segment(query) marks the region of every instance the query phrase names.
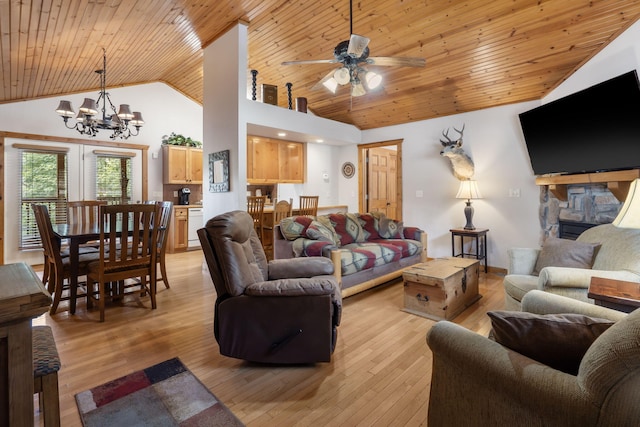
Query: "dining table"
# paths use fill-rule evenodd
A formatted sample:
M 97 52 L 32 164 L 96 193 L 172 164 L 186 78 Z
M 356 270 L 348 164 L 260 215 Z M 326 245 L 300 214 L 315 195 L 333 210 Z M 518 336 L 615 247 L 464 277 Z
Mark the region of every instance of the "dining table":
M 99 240 L 100 236 L 100 225 L 87 223 L 61 223 L 57 224 L 52 224 L 53 232 L 56 237 L 60 239 L 68 241 L 69 255 L 69 271 L 70 275 L 69 282 L 70 293 L 69 308 L 71 314 L 75 314 L 78 283 L 79 266 L 80 246 L 87 242 Z M 121 224 L 117 224 L 116 230 L 118 237 L 121 235 Z M 161 230 L 164 228 L 160 227 L 157 229 Z M 131 226 L 127 229 L 131 230 Z
M 53 231 L 55 236 L 60 239 L 68 241 L 69 253 L 69 270 L 70 268 L 69 289 L 70 294 L 69 305 L 70 313 L 75 314 L 78 283 L 80 245 L 92 241 L 98 240 L 100 236 L 100 228 L 99 224 L 81 223 L 61 224 L 52 224 Z

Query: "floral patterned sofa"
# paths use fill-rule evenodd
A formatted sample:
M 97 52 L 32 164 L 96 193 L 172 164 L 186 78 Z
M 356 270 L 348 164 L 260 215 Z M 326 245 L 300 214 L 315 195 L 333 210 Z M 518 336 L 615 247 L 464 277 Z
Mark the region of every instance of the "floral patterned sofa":
M 405 227 L 402 222 L 393 220 L 379 213 L 336 213 L 316 216 L 295 216 L 284 219 L 274 227 L 274 259 L 280 259 L 307 256 L 323 256 L 331 258 L 334 265 L 334 274 L 341 285 L 342 297 L 347 297 L 401 276 L 403 269 L 414 264 L 426 261 L 427 241 L 427 233 L 417 227 Z

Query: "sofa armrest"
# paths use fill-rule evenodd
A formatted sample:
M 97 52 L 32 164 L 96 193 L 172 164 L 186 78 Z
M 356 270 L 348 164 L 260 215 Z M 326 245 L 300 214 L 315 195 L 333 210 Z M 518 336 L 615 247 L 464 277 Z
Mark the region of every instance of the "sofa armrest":
M 269 261 L 268 266 L 268 274 L 269 280 L 296 278 L 308 278 L 316 276 L 327 275 L 333 274 L 334 269 L 334 265 L 328 258 L 322 257 L 303 257 L 305 258 L 279 259 Z
M 508 274 L 532 275 L 541 249 L 537 248 L 512 248 L 508 250 L 509 265 Z
M 459 425 L 479 425 L 470 421 L 470 414 L 482 414 L 483 425 L 521 425 L 524 419 L 535 425 L 586 425 L 598 416 L 598 411 L 578 385 L 577 378 L 534 361 L 489 339 L 448 321 L 440 321 L 433 326 L 427 336 L 427 342 L 433 353 L 432 379 L 428 413 L 428 425 L 433 427 Z
M 342 285 L 342 274 L 341 249 L 335 249 L 330 252 L 331 261 L 334 267 L 334 271 L 333 274 L 337 281 L 340 286 Z
M 275 224 L 273 228 L 273 255 L 275 259 L 287 259 L 296 258 L 293 250 L 293 242 L 286 239 L 283 235 L 279 224 Z
M 522 298 L 522 310 L 534 314 L 559 314 L 570 313 L 583 315 L 617 321 L 625 317 L 626 313 L 621 312 L 581 301 L 566 297 L 538 290 L 531 290 Z
M 618 270 L 614 271 L 589 269 L 566 267 L 554 267 L 550 266 L 542 269 L 539 276 L 539 283 L 542 289 L 547 289 L 555 287 L 580 288 L 588 289 L 592 277 L 599 277 L 636 282 L 640 282 L 640 275 L 626 270 Z
M 420 230 L 417 232 L 419 240 L 422 246 L 421 257 L 421 262 L 426 262 L 427 260 L 427 236 L 428 238 L 426 231 Z

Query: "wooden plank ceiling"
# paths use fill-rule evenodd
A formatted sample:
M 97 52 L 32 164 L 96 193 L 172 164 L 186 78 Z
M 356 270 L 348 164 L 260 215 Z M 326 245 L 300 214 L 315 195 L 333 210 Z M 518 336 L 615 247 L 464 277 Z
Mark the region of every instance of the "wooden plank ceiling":
M 368 66 L 383 75 L 383 89 L 352 99 L 346 86 L 339 88 L 336 96 L 322 89 L 310 89 L 336 65 L 331 64 L 281 65 L 286 60 L 332 59 L 334 46 L 349 37 L 349 0 L 297 0 L 0 0 L 0 103 L 31 99 L 99 89 L 99 78 L 93 71 L 102 68 L 102 47 L 107 50 L 107 86 L 114 87 L 150 82 L 164 82 L 200 103 L 203 89 L 202 49 L 240 19 L 249 23 L 249 68 L 258 70 L 258 85 L 265 83 L 278 85 L 280 107 L 288 108 L 285 84 L 291 81 L 293 97 L 307 96 L 309 108 L 317 115 L 368 129 L 541 98 L 639 18 L 640 0 L 470 0 L 466 1 L 388 0 L 353 1 L 353 32 L 370 38 L 370 56 L 402 56 L 426 58 L 426 68 Z

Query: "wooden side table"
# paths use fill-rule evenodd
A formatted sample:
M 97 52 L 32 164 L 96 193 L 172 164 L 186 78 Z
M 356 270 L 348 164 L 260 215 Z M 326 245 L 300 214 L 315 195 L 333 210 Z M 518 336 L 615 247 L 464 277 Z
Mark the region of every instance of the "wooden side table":
M 460 228 L 462 229 L 450 229 L 452 246 L 452 257 L 470 257 L 484 262 L 484 270 L 486 274 L 488 270 L 487 257 L 487 235 L 488 229 L 478 229 L 470 230 Z M 475 240 L 475 252 L 469 253 L 464 253 L 464 240 L 467 236 Z M 455 238 L 460 236 L 460 252 L 456 252 Z
M 33 426 L 34 420 L 34 373 L 32 354 L 32 330 L 31 320 L 47 311 L 51 302 L 51 298 L 38 277 L 28 265 L 23 263 L 0 265 L 0 425 L 20 427 L 25 426 Z
M 606 278 L 592 277 L 590 283 L 588 293 L 588 297 L 594 299 L 595 304 L 620 311 L 628 313 L 640 307 L 640 283 L 624 281 Z

